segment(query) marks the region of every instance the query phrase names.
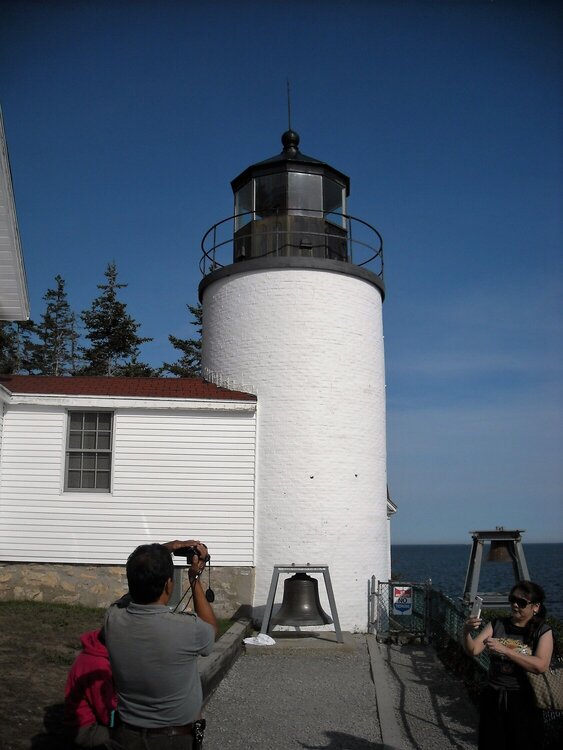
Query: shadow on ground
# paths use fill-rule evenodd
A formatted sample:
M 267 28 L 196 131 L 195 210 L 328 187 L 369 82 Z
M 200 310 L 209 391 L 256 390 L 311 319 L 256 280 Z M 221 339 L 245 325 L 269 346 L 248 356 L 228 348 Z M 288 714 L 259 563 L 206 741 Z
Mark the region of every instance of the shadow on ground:
M 58 703 L 45 707 L 43 722 L 45 731 L 31 737 L 30 750 L 76 750 L 76 747 L 65 730 L 63 724 L 64 710 L 64 703 Z
M 304 750 L 393 750 L 388 747 L 378 743 L 374 743 L 365 739 L 348 734 L 334 731 L 327 731 L 326 733 L 329 743 L 326 745 L 303 745 Z
M 400 687 L 398 710 L 402 729 L 411 744 L 417 748 L 421 736 L 428 734 L 429 742 L 433 730 L 440 733 L 448 747 L 460 750 L 477 746 L 477 713 L 462 683 L 447 674 L 441 664 L 437 671 L 437 658 L 432 648 L 405 645 L 398 647 L 392 647 L 394 654 L 387 653 L 387 665 Z

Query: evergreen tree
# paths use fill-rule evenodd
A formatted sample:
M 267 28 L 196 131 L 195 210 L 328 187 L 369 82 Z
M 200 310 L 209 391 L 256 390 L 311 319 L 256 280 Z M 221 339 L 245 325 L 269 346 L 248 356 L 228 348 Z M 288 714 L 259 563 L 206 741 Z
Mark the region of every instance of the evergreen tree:
M 77 346 L 79 335 L 76 330 L 76 318 L 69 305 L 65 289 L 65 280 L 58 274 L 55 278 L 57 288 L 48 290 L 43 298 L 47 304 L 40 323 L 37 327 L 37 335 L 40 343 L 33 345 L 32 365 L 35 372 L 44 375 L 55 375 L 76 374 Z
M 168 337 L 174 348 L 182 352 L 182 355 L 174 364 L 164 363 L 161 371 L 169 373 L 178 377 L 201 377 L 201 346 L 202 324 L 202 308 L 199 303 L 197 306 L 187 305 L 188 309 L 194 319 L 189 322 L 196 327 L 198 338 L 186 339 L 181 339 L 172 335 Z
M 17 332 L 15 324 L 8 321 L 0 321 L 0 372 L 3 374 L 13 374 L 17 369 L 18 351 Z
M 33 362 L 35 344 L 33 338 L 36 332 L 36 325 L 31 321 L 8 322 L 3 320 L 0 324 L 0 373 L 5 374 L 31 374 L 35 372 Z
M 92 303 L 90 308 L 82 312 L 81 317 L 86 330 L 85 336 L 91 343 L 91 347 L 81 347 L 82 357 L 86 364 L 81 369 L 78 374 L 84 375 L 127 376 L 135 375 L 143 368 L 151 370 L 148 366 L 138 362 L 139 350 L 140 345 L 153 339 L 138 336 L 137 332 L 140 326 L 127 312 L 127 305 L 118 299 L 118 291 L 128 286 L 117 282 L 117 273 L 116 263 L 109 263 L 105 272 L 107 283 L 97 285 L 102 292 Z
M 139 362 L 136 356 L 131 359 L 130 362 L 120 367 L 118 375 L 126 377 L 156 377 L 160 375 L 161 371 L 160 369 L 156 369 L 145 363 Z

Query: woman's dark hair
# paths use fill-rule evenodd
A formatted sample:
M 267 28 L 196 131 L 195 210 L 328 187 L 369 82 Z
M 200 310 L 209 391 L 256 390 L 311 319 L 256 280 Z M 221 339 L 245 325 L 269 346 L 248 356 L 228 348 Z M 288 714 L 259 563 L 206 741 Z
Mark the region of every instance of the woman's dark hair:
M 126 569 L 129 591 L 134 602 L 140 604 L 149 604 L 157 601 L 164 589 L 166 582 L 173 577 L 173 564 L 171 554 L 167 548 L 159 544 L 146 544 L 136 548 L 127 560 Z
M 528 625 L 528 636 L 525 640 L 535 648 L 536 635 L 541 626 L 545 623 L 547 612 L 544 605 L 545 593 L 542 587 L 531 581 L 525 580 L 521 580 L 513 586 L 509 594 L 512 595 L 519 592 L 532 603 L 540 605 L 537 614 L 533 616 Z

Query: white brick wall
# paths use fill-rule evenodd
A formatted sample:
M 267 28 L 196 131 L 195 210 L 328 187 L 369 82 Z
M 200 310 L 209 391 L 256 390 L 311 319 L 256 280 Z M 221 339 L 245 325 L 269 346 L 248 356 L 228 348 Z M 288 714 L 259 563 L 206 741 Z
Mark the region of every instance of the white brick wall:
M 381 579 L 389 578 L 389 546 L 386 510 L 385 398 L 381 295 L 375 286 L 356 277 L 313 269 L 276 269 L 235 274 L 211 284 L 204 291 L 203 365 L 210 371 L 258 395 L 256 513 L 256 615 L 265 603 L 274 564 L 329 564 L 342 628 L 349 630 L 366 630 L 368 579 L 374 574 Z M 326 611 L 328 607 L 322 582 L 319 586 Z

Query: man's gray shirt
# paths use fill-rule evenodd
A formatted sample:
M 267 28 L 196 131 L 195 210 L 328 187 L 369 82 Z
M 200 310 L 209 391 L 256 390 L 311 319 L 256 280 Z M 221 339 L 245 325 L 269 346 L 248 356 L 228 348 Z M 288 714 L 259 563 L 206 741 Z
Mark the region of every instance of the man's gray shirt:
M 106 615 L 104 631 L 118 698 L 118 712 L 122 721 L 141 727 L 179 726 L 191 723 L 198 717 L 202 703 L 202 692 L 197 663 L 198 655 L 209 655 L 214 643 L 214 628 L 195 615 L 173 613 L 164 605 L 142 605 L 131 603 L 125 608 L 111 606 Z

